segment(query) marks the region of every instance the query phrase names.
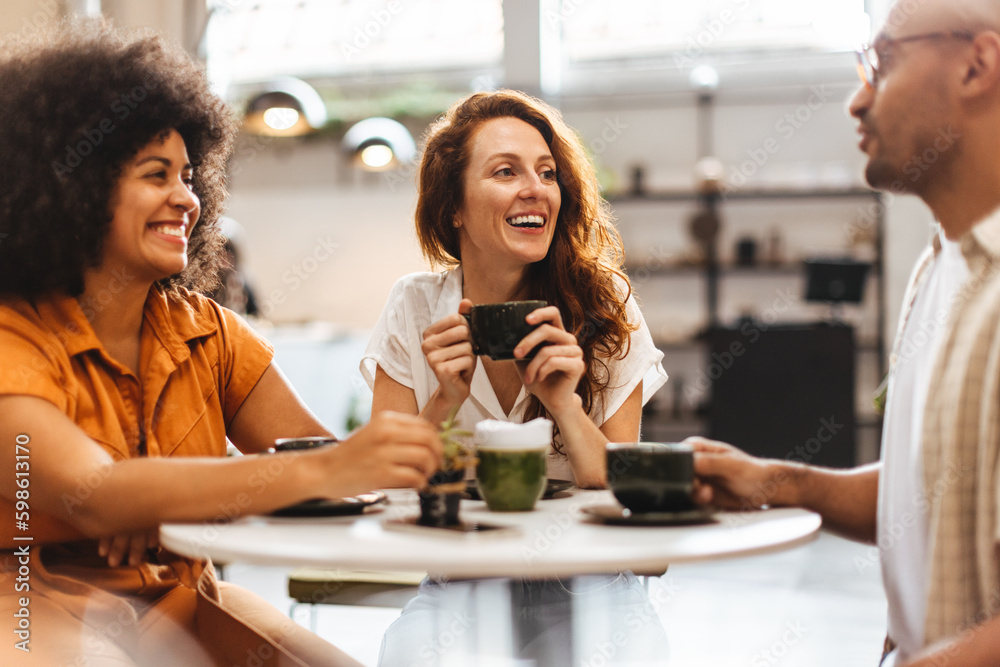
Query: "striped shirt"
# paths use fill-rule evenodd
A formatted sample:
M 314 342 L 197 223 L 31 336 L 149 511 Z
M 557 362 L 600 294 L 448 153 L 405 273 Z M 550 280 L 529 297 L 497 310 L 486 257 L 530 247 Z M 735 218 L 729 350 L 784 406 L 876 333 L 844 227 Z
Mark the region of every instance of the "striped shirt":
M 994 212 L 959 239 L 971 276 L 955 296 L 934 365 L 923 420 L 924 491 L 929 504 L 928 519 L 929 548 L 928 588 L 924 643 L 928 645 L 953 636 L 991 618 L 1000 608 L 1000 558 L 996 547 L 1000 534 L 997 510 L 1000 488 L 997 468 L 1000 457 L 1000 311 L 1000 211 Z M 937 237 L 919 261 L 907 292 L 905 314 L 900 326 L 901 332 L 941 248 Z M 900 353 L 898 336 L 890 364 L 894 369 Z

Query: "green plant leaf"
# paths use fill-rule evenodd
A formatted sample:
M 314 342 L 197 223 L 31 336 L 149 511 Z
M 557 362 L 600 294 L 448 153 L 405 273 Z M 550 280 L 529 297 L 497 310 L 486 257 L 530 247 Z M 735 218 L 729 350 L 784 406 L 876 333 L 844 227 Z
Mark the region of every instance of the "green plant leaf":
M 475 457 L 471 448 L 459 438 L 472 437 L 472 432 L 459 428 L 457 422 L 458 405 L 449 412 L 446 418 L 440 425 L 439 435 L 443 446 L 442 470 L 446 471 L 464 469 L 475 464 Z

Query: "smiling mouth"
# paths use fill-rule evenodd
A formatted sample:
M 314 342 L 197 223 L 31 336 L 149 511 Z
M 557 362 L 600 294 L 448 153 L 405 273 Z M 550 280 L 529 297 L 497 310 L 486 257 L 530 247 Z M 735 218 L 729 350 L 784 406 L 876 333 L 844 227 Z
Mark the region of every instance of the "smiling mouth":
M 153 227 L 153 230 L 157 232 L 179 237 L 185 236 L 183 230 L 180 228 L 169 226 L 164 225 L 164 226 Z
M 184 226 L 180 226 L 167 224 L 161 224 L 157 225 L 149 225 L 149 227 L 152 231 L 177 238 L 186 240 L 186 229 Z
M 506 220 L 507 224 L 519 228 L 540 228 L 544 226 L 545 220 L 541 215 L 526 215 L 524 216 L 515 216 Z

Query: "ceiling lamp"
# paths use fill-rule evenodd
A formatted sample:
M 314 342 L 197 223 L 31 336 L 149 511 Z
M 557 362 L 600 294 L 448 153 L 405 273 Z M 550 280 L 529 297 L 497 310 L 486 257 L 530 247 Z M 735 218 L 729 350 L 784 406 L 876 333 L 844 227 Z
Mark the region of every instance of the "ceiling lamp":
M 313 132 L 321 128 L 327 121 L 326 107 L 322 99 L 315 89 L 307 83 L 299 79 L 291 77 L 284 77 L 268 82 L 261 92 L 251 99 L 248 104 L 244 122 L 244 129 L 251 134 L 269 136 L 299 136 Z
M 408 129 L 396 120 L 383 117 L 372 117 L 359 122 L 350 128 L 344 136 L 342 143 L 344 150 L 351 156 L 356 167 L 365 171 L 379 172 L 395 169 L 413 160 L 416 155 L 416 145 Z
M 692 86 L 700 92 L 709 93 L 717 89 L 720 82 L 720 77 L 718 71 L 713 67 L 709 65 L 699 65 L 692 70 L 689 75 L 689 79 Z

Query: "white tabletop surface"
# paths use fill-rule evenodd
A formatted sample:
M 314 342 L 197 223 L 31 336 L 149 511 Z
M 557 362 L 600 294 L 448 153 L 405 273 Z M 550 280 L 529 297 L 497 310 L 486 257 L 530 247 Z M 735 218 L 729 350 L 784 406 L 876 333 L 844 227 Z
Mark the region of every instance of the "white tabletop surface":
M 559 577 L 630 570 L 640 573 L 660 573 L 671 563 L 760 554 L 801 545 L 817 537 L 821 521 L 817 514 L 799 509 L 774 509 L 760 512 L 718 513 L 713 524 L 667 527 L 602 525 L 580 511 L 585 506 L 616 503 L 610 491 L 573 490 L 539 502 L 531 513 L 491 513 L 481 501 L 462 500 L 461 520 L 513 527 L 499 534 L 450 535 L 438 529 L 412 527 L 401 531 L 391 523 L 418 513 L 414 491 L 389 491 L 390 504 L 378 511 L 359 517 L 281 518 L 256 516 L 240 518 L 230 523 L 164 524 L 159 534 L 162 544 L 176 553 L 226 562 L 393 571 L 419 571 L 447 577 Z

